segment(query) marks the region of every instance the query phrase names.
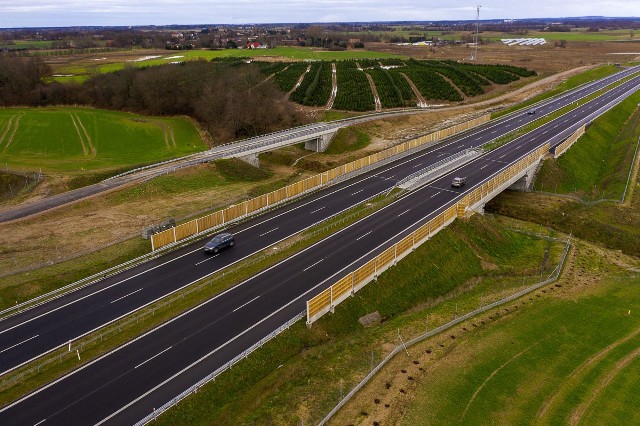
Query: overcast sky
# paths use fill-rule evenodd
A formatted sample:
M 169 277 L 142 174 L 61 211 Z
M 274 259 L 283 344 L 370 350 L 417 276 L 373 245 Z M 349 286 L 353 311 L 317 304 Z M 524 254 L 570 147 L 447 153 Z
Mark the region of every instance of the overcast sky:
M 333 22 L 422 20 L 458 20 L 475 19 L 476 2 L 456 0 L 279 0 L 106 0 L 0 0 L 0 27 L 22 27 L 110 25 L 222 24 L 261 23 Z M 640 0 L 481 0 L 481 19 L 587 16 L 640 16 Z

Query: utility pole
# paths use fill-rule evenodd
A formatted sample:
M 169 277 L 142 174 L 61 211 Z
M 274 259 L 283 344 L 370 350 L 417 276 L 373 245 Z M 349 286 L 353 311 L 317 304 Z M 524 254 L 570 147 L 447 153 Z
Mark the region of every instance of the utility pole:
M 481 5 L 477 5 L 476 24 L 476 29 L 474 37 L 474 51 L 472 52 L 471 59 L 474 63 L 477 61 L 478 40 L 479 28 L 479 17 Z

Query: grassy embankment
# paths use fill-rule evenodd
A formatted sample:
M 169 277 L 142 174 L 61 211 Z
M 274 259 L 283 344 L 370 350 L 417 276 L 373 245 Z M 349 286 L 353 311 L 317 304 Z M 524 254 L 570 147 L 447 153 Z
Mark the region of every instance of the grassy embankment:
M 637 108 L 640 94 L 636 94 L 593 122 L 586 134 L 579 140 L 558 160 L 546 160 L 537 181 L 538 188 L 549 191 L 572 193 L 575 197 L 559 196 L 543 193 L 528 194 L 506 191 L 487 205 L 487 210 L 517 218 L 541 223 L 563 232 L 571 232 L 580 238 L 598 243 L 612 249 L 617 249 L 634 256 L 640 256 L 640 199 L 628 196 L 638 185 L 637 176 L 630 181 L 627 202 L 623 204 L 608 202 L 591 205 L 582 201 L 581 197 L 590 200 L 604 198 L 620 198 L 626 184 L 640 132 L 640 112 Z
M 543 296 L 544 300 L 512 313 L 491 326 L 470 334 L 452 348 L 432 357 L 425 372 L 421 373 L 415 395 L 400 423 L 404 425 L 443 424 L 488 424 L 637 424 L 640 419 L 638 386 L 640 382 L 640 317 L 637 307 L 640 303 L 640 274 L 626 271 L 598 253 L 579 246 L 577 255 L 569 269 L 569 278 L 559 281 L 563 287 Z M 398 391 L 394 389 L 382 401 L 390 400 Z M 426 345 L 415 348 L 412 352 L 424 352 Z
M 325 316 L 309 330 L 300 322 L 173 409 L 158 419 L 159 424 L 285 424 L 314 423 L 321 419 L 339 399 L 341 385 L 345 393 L 368 372 L 372 356 L 377 363 L 398 341 L 397 332 L 399 327 L 406 338 L 422 331 L 428 318 L 429 327 L 434 327 L 451 319 L 456 312 L 462 313 L 474 309 L 481 301 L 485 302 L 539 278 L 541 272 L 546 275 L 555 265 L 564 245 L 508 230 L 516 223 L 511 222 L 506 226 L 487 218 L 475 217 L 468 221 L 458 221 L 435 237 L 336 309 L 335 314 Z M 374 311 L 380 312 L 384 323 L 370 328 L 361 328 L 358 317 Z

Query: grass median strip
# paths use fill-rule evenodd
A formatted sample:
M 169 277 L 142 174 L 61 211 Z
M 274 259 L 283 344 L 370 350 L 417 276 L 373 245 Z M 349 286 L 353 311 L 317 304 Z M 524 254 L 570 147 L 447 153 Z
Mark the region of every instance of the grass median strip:
M 169 296 L 120 320 L 71 343 L 71 351 L 66 345 L 0 378 L 0 405 L 5 405 L 89 362 L 186 311 L 267 268 L 291 256 L 301 250 L 327 237 L 338 230 L 367 216 L 387 205 L 401 195 L 401 191 L 395 191 L 388 196 L 379 196 L 363 204 L 359 205 L 273 246 L 235 265 Z M 80 361 L 76 355 L 76 350 L 80 351 Z
M 636 75 L 625 78 L 617 82 L 613 83 L 598 91 L 558 110 L 517 129 L 490 142 L 484 145 L 483 148 L 487 151 L 493 150 L 510 142 L 525 134 L 530 132 L 570 112 L 587 103 L 631 79 Z

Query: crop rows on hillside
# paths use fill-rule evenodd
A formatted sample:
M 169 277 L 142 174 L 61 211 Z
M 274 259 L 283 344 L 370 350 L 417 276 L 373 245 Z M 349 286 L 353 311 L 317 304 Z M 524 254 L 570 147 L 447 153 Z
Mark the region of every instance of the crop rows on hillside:
M 459 93 L 453 87 L 453 86 L 437 73 L 425 67 L 418 66 L 394 69 L 392 72 L 402 73 L 408 76 L 418 89 L 425 99 L 451 101 L 462 101 L 463 99 Z
M 395 58 L 387 58 L 379 61 L 380 62 L 385 66 L 402 66 L 406 63 L 403 59 Z
M 499 84 L 507 84 L 511 82 L 519 80 L 520 77 L 514 74 L 505 71 L 497 67 L 470 66 L 466 66 L 465 69 L 471 72 L 484 77 L 494 83 Z
M 372 77 L 382 104 L 383 108 L 393 108 L 405 106 L 405 103 L 403 99 L 403 94 L 391 76 L 389 72 L 383 69 L 379 67 L 365 71 Z
M 292 100 L 300 104 L 310 106 L 320 106 L 324 105 L 328 102 L 332 88 L 332 67 L 331 62 L 322 61 L 313 63 L 310 72 L 306 74 L 301 84 L 291 95 Z
M 367 111 L 375 109 L 374 99 L 368 79 L 363 71 L 358 70 L 354 61 L 342 61 L 337 63 L 337 93 L 333 108 L 341 110 L 358 111 Z
M 290 63 L 284 62 L 258 62 L 259 66 L 260 72 L 268 76 L 281 71 L 291 64 Z
M 375 59 L 359 59 L 358 61 L 359 65 L 363 68 L 370 68 L 374 67 L 379 66 L 379 60 Z
M 300 77 L 305 71 L 308 66 L 309 65 L 305 63 L 299 62 L 288 65 L 289 67 L 279 72 L 275 76 L 275 80 L 277 85 L 282 91 L 287 92 L 291 91 L 297 82 Z
M 409 83 L 413 83 L 424 98 L 430 100 L 454 102 L 463 101 L 463 96 L 472 97 L 485 93 L 485 87 L 495 84 L 506 84 L 517 80 L 522 77 L 533 76 L 536 72 L 514 66 L 469 64 L 446 60 L 439 61 L 435 60 L 424 61 L 396 59 L 367 59 L 358 61 L 350 60 L 337 62 L 337 72 L 338 90 L 333 107 L 340 110 L 363 111 L 373 110 L 375 105 L 369 82 L 366 74 L 370 75 L 376 87 L 383 108 L 394 108 L 406 106 L 415 102 L 415 95 Z M 332 85 L 331 76 L 331 62 L 315 62 L 299 87 L 291 96 L 291 100 L 300 104 L 310 106 L 324 106 L 330 97 Z M 276 81 L 282 90 L 291 89 L 308 64 L 293 64 L 276 74 Z M 382 66 L 396 66 L 387 70 Z M 364 72 L 358 69 L 358 65 L 366 71 Z

